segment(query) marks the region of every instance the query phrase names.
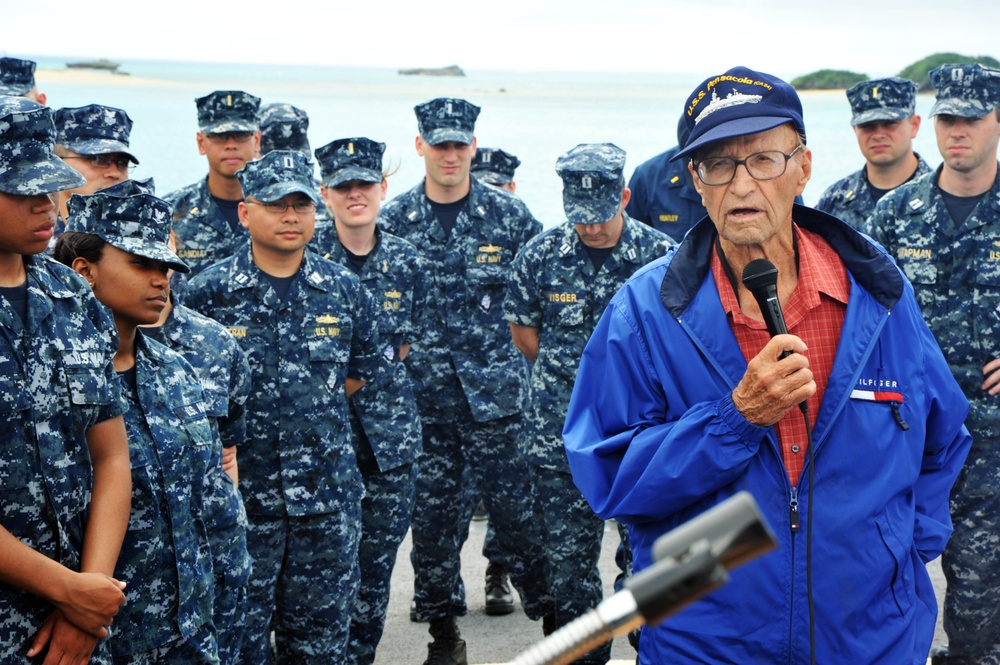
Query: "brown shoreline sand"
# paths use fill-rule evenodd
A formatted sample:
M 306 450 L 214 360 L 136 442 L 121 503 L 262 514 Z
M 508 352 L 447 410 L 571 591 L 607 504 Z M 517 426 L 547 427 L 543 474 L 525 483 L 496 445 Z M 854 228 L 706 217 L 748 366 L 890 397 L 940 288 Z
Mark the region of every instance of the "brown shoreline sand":
M 139 86 L 179 86 L 182 82 L 159 79 L 143 78 L 129 75 L 113 74 L 110 71 L 80 68 L 82 69 L 38 69 L 35 73 L 36 81 L 43 86 L 47 83 L 95 84 L 106 85 Z

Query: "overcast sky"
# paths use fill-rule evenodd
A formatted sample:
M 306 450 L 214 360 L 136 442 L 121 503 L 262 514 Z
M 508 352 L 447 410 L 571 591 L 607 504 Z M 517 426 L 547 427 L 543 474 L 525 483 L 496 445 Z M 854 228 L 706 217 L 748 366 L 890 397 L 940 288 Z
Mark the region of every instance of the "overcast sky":
M 405 67 L 459 65 L 468 70 L 715 72 L 740 64 L 789 78 L 821 68 L 847 69 L 875 76 L 891 74 L 929 54 L 943 51 L 1000 57 L 1000 0 L 802 0 L 795 2 L 772 0 L 483 0 L 337 0 L 135 1 L 103 4 L 64 0 L 16 0 L 4 3 L 0 53 L 184 61 L 294 63 L 352 66 Z

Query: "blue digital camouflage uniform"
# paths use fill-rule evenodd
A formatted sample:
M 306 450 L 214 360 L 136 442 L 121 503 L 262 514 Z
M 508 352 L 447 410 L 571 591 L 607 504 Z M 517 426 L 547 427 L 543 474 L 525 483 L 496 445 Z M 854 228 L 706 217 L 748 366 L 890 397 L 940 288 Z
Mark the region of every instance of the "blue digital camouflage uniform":
M 857 229 L 861 229 L 865 220 L 875 211 L 876 202 L 867 177 L 867 167 L 862 167 L 860 170 L 837 181 L 826 189 L 815 207 L 841 219 Z M 919 177 L 931 172 L 930 166 L 918 155 L 918 165 L 914 178 Z
M 298 150 L 308 155 L 312 153 L 307 134 L 309 123 L 308 116 L 304 110 L 287 103 L 272 103 L 261 106 L 258 112 L 261 134 L 261 146 L 260 150 L 262 155 L 276 149 L 281 150 Z
M 164 199 L 173 206 L 173 227 L 177 244 L 177 253 L 191 268 L 193 273 L 198 273 L 214 263 L 233 255 L 249 241 L 249 234 L 242 226 L 232 229 L 209 192 L 206 178 L 166 195 Z
M 409 527 L 414 501 L 415 461 L 421 445 L 421 429 L 412 382 L 404 363 L 400 361 L 400 347 L 422 338 L 429 313 L 429 270 L 415 246 L 373 226 L 375 245 L 360 268 L 352 264 L 331 223 L 326 233 L 318 233 L 313 242 L 327 258 L 356 271 L 363 287 L 379 307 L 378 325 L 382 348 L 375 379 L 351 395 L 353 444 L 366 489 L 362 505 L 362 532 L 358 555 L 361 582 L 352 616 L 349 649 L 351 662 L 355 665 L 372 664 L 383 630 L 396 552 Z M 379 185 L 384 180 L 382 161 L 385 144 L 363 137 L 335 140 L 315 150 L 326 188 L 357 181 Z
M 205 499 L 206 523 L 213 564 L 214 583 L 213 621 L 218 633 L 218 652 L 221 665 L 236 663 L 245 629 L 246 598 L 251 566 L 246 541 L 247 518 L 240 493 L 221 465 L 222 448 L 238 447 L 245 442 L 245 405 L 250 389 L 250 369 L 244 353 L 235 339 L 224 326 L 174 301 L 171 312 L 161 327 L 144 329 L 145 333 L 183 356 L 192 366 L 202 386 L 212 427 L 217 430 L 220 444 L 213 449 L 209 473 L 205 475 Z
M 903 185 L 882 198 L 862 230 L 884 245 L 911 281 L 925 317 L 971 407 L 966 423 L 974 439 L 966 464 L 952 491 L 951 512 L 955 530 L 941 559 L 948 583 L 944 620 L 949 637 L 949 650 L 956 662 L 1000 663 L 1000 615 L 1000 550 L 996 547 L 1000 526 L 1000 452 L 995 444 L 1000 438 L 1000 399 L 982 390 L 984 364 L 1000 355 L 1000 236 L 1000 181 L 996 182 L 961 226 L 954 225 L 936 184 L 940 170 Z
M 0 524 L 23 543 L 72 570 L 78 570 L 94 480 L 85 433 L 91 426 L 121 416 L 125 409 L 112 363 L 118 344 L 117 332 L 109 313 L 96 301 L 86 280 L 64 266 L 41 256 L 25 256 L 27 315 L 25 323 L 4 296 L 0 296 L 0 506 Z M 84 178 L 53 155 L 55 133 L 51 110 L 25 98 L 0 96 L 0 193 L 27 196 L 51 193 L 84 185 Z M 25 655 L 30 641 L 54 607 L 43 599 L 0 582 L 0 659 L 6 663 L 28 663 Z M 98 642 L 89 662 L 102 665 L 111 662 L 106 642 Z
M 210 194 L 207 177 L 162 197 L 173 206 L 173 224 L 178 256 L 188 264 L 193 276 L 214 263 L 231 256 L 249 240 L 249 233 L 241 226 L 231 227 Z M 257 117 L 260 101 L 259 97 L 240 91 L 216 91 L 196 100 L 199 128 L 201 133 L 217 133 L 247 131 L 256 131 L 260 128 Z
M 213 570 L 206 524 L 206 478 L 210 475 L 220 441 L 209 420 L 208 404 L 193 369 L 181 356 L 152 340 L 147 340 L 139 330 L 135 340 L 135 389 L 122 385 L 128 408 L 124 415 L 131 462 L 132 491 L 130 520 L 114 575 L 126 583 L 126 603 L 115 618 L 115 633 L 110 642 L 115 665 L 143 664 L 155 656 L 157 662 L 218 664 L 216 630 L 212 622 Z M 127 180 L 88 196 L 72 196 L 68 203 L 70 215 L 67 232 L 93 234 L 122 251 L 163 263 L 177 271 L 188 271 L 168 247 L 169 205 L 149 192 L 147 185 Z
M 123 389 L 128 405 L 125 415 L 132 469 L 132 507 L 128 528 L 116 568 L 116 578 L 126 582 L 126 603 L 115 618 L 110 644 L 116 665 L 146 662 L 149 651 L 157 650 L 157 663 L 218 663 L 215 627 L 212 622 L 213 570 L 206 525 L 204 478 L 211 474 L 214 452 L 220 444 L 207 416 L 209 407 L 192 367 L 179 355 L 153 340 L 147 340 L 140 330 L 136 337 L 136 393 Z
M 852 108 L 851 126 L 855 126 L 878 121 L 900 121 L 914 116 L 917 85 L 912 81 L 896 77 L 861 81 L 845 91 Z M 858 171 L 839 180 L 825 190 L 816 207 L 845 221 L 855 228 L 860 229 L 863 223 L 874 210 L 876 193 L 869 185 L 866 166 Z M 930 167 L 917 154 L 918 166 L 911 179 L 930 172 Z
M 377 243 L 359 275 L 362 285 L 379 306 L 379 331 L 382 349 L 375 379 L 352 396 L 354 444 L 365 485 L 365 497 L 362 504 L 362 538 L 358 553 L 361 583 L 351 624 L 350 651 L 353 663 L 372 663 L 382 634 L 389 597 L 391 576 L 398 548 L 410 526 L 417 469 L 415 462 L 421 446 L 421 429 L 412 382 L 404 363 L 399 360 L 398 348 L 421 338 L 429 310 L 428 293 L 429 272 L 417 250 L 410 243 L 377 229 Z M 327 259 L 345 264 L 344 247 L 334 238 Z
M 503 316 L 511 323 L 539 330 L 538 353 L 532 366 L 528 405 L 524 415 L 520 449 L 530 464 L 537 497 L 536 519 L 546 536 L 543 540 L 551 592 L 555 602 L 555 627 L 561 627 L 596 606 L 603 599 L 603 586 L 598 568 L 604 527 L 573 482 L 562 442 L 562 428 L 584 346 L 612 296 L 637 269 L 666 253 L 671 238 L 622 214 L 622 235 L 602 267 L 597 272 L 573 224 L 606 223 L 616 215 L 621 198 L 624 151 L 605 144 L 580 146 L 560 157 L 556 167 L 564 181 L 564 206 L 570 220 L 535 237 L 517 254 L 507 284 Z M 610 643 L 573 662 L 606 663 L 610 655 Z M 574 181 L 587 177 L 589 189 L 573 191 Z
M 435 218 L 422 183 L 386 204 L 379 219 L 384 229 L 417 245 L 433 267 L 432 310 L 427 335 L 415 343 L 406 361 L 417 386 L 417 400 L 423 426 L 423 450 L 418 460 L 417 498 L 412 525 L 417 618 L 423 620 L 466 613 L 465 595 L 460 573 L 461 523 L 465 511 L 463 471 L 470 464 L 513 582 L 529 617 L 538 618 L 550 613 L 538 540 L 531 518 L 532 496 L 526 465 L 517 450 L 517 437 L 527 386 L 527 364 L 512 342 L 508 327 L 501 314 L 506 279 L 513 256 L 542 227 L 519 199 L 472 178 L 468 202 L 449 235 Z
M 125 411 L 111 363 L 117 346 L 117 333 L 108 311 L 97 303 L 87 282 L 71 270 L 42 256 L 24 257 L 28 288 L 28 320 L 25 326 L 4 297 L 0 297 L 0 496 L 3 507 L 1 523 L 14 537 L 70 569 L 78 571 L 93 478 L 85 431 L 91 426 L 120 415 Z M 47 601 L 0 582 L 0 660 L 6 663 L 28 663 L 24 656 L 31 639 L 54 608 Z M 108 663 L 106 643 L 99 642 L 90 663 Z
M 191 279 L 185 305 L 209 313 L 233 333 L 249 358 L 252 390 L 247 403 L 247 439 L 240 452 L 241 489 L 249 518 L 248 545 L 253 560 L 247 626 L 239 662 L 258 665 L 271 662 L 270 629 L 275 629 L 279 662 L 345 662 L 350 610 L 358 585 L 357 553 L 363 485 L 352 448 L 345 378 L 373 379 L 373 366 L 378 353 L 375 307 L 351 272 L 306 251 L 296 281 L 283 302 L 253 262 L 249 245 L 238 254 Z

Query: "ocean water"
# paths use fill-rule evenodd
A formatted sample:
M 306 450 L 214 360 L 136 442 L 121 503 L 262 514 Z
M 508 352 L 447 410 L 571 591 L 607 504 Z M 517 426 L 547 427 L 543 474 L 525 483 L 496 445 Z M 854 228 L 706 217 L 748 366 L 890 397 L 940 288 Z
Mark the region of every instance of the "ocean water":
M 395 70 L 306 66 L 124 61 L 121 68 L 132 76 L 89 75 L 84 83 L 62 73 L 67 60 L 39 56 L 39 87 L 53 107 L 98 103 L 125 109 L 135 122 L 130 142 L 140 161 L 133 178 L 155 177 L 157 191 L 164 194 L 205 176 L 206 164 L 195 143 L 197 125 L 194 99 L 217 89 L 239 89 L 261 96 L 263 103 L 288 102 L 306 110 L 310 119 L 309 136 L 313 149 L 341 137 L 364 136 L 387 143 L 386 163 L 397 170 L 389 180 L 389 198 L 410 188 L 423 177 L 423 161 L 415 152 L 416 121 L 412 109 L 418 103 L 440 96 L 460 96 L 482 107 L 476 130 L 479 146 L 500 147 L 518 156 L 522 163 L 516 177 L 519 194 L 547 228 L 562 222 L 561 183 L 553 168 L 558 155 L 580 143 L 611 142 L 627 151 L 626 175 L 642 162 L 676 144 L 676 125 L 687 94 L 711 72 L 684 74 L 467 71 L 464 78 L 399 76 Z M 813 205 L 828 185 L 860 167 L 863 162 L 850 124 L 850 107 L 842 91 L 802 93 L 808 144 L 813 152 L 813 176 L 804 193 L 805 203 Z M 927 118 L 915 142 L 916 149 L 933 167 L 940 163 L 931 123 Z M 934 98 L 924 94 L 917 99 L 917 113 L 927 114 Z

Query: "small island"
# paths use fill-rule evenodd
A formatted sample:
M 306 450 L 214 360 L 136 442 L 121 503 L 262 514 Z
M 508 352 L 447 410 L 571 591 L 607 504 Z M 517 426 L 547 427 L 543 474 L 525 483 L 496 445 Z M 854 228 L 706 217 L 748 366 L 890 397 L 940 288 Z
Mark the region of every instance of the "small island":
M 994 68 L 1000 68 L 1000 61 L 990 56 L 971 56 L 952 53 L 938 53 L 926 57 L 906 67 L 897 74 L 898 77 L 909 79 L 917 83 L 921 92 L 934 91 L 929 79 L 929 72 L 941 65 L 975 63 Z M 857 83 L 872 78 L 868 75 L 844 70 L 823 69 L 791 80 L 791 85 L 798 90 L 845 90 Z
M 437 68 L 421 68 L 401 69 L 397 70 L 399 75 L 421 76 L 441 76 L 464 77 L 466 73 L 457 65 Z

